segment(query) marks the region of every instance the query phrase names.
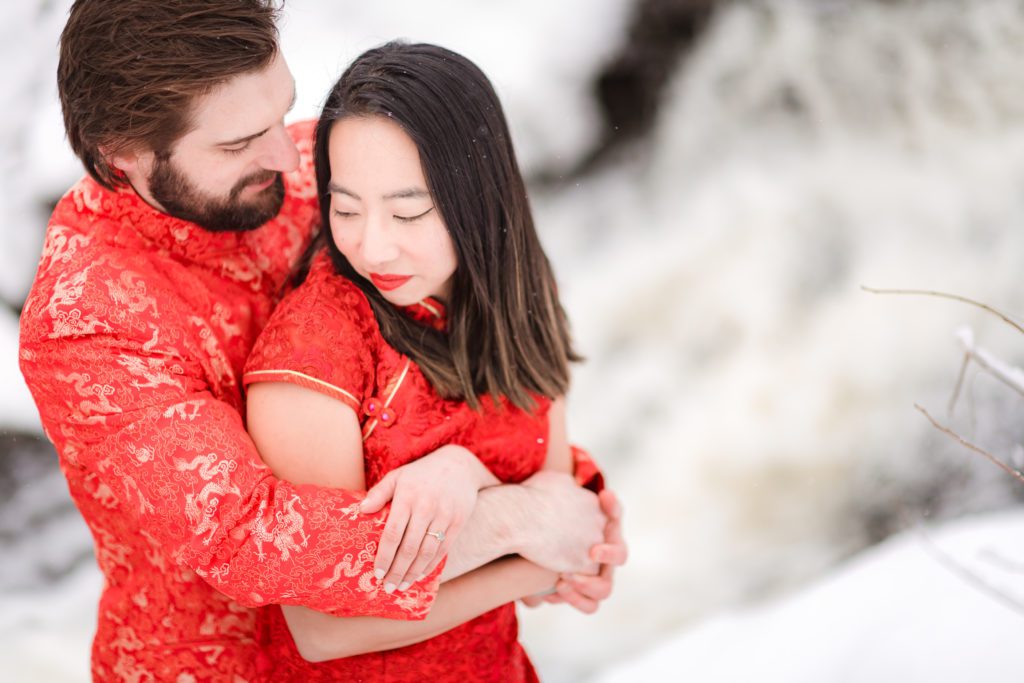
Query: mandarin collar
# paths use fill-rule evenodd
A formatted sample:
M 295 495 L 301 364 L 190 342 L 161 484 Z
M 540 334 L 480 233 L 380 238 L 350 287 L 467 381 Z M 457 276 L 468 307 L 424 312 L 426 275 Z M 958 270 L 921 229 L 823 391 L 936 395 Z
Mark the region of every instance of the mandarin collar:
M 171 254 L 192 262 L 201 262 L 214 258 L 220 258 L 238 252 L 242 245 L 244 233 L 222 232 L 213 232 L 205 229 L 192 222 L 171 216 L 152 207 L 130 186 L 119 187 L 114 194 L 114 215 L 119 216 L 123 224 L 127 223 L 145 239 Z
M 255 230 L 244 232 L 215 232 L 207 230 L 192 222 L 171 216 L 152 207 L 129 185 L 108 191 L 90 178 L 85 178 L 78 188 L 78 199 L 83 208 L 89 206 L 114 220 L 117 230 L 113 237 L 114 242 L 124 245 L 134 243 L 139 239 L 154 246 L 177 260 L 217 272 L 221 276 L 247 285 L 255 291 L 261 291 L 267 265 L 266 258 L 260 256 L 259 242 L 273 220 Z M 287 197 L 281 211 L 287 211 Z
M 417 303 L 407 306 L 401 307 L 402 311 L 414 320 L 420 323 L 431 327 L 436 330 L 445 332 L 447 324 L 447 314 L 445 305 L 440 301 L 433 297 L 428 297 Z

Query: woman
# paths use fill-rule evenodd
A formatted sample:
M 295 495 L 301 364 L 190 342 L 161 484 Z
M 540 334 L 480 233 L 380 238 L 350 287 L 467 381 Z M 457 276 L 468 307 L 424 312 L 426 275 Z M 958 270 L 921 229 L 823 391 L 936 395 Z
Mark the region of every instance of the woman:
M 257 344 L 246 370 L 249 429 L 262 455 L 280 477 L 359 490 L 400 473 L 428 493 L 403 500 L 428 501 L 424 506 L 393 504 L 376 573 L 387 592 L 424 590 L 473 507 L 478 490 L 502 482 L 535 481 L 541 470 L 571 473 L 574 459 L 565 435 L 563 396 L 569 386 L 569 362 L 576 360 L 548 261 L 540 246 L 500 104 L 487 78 L 466 58 L 435 46 L 392 43 L 363 54 L 346 71 L 328 97 L 316 131 L 315 161 L 326 247 L 314 256 L 305 282 L 283 302 Z M 537 680 L 519 643 L 513 601 L 551 591 L 559 573 L 517 556 L 480 566 L 446 564 L 437 601 L 426 620 L 409 622 L 361 617 L 332 618 L 294 607 L 268 611 L 266 629 L 276 680 Z M 302 449 L 295 449 L 294 419 L 322 415 L 315 430 L 304 430 Z M 604 519 L 594 504 L 595 515 L 578 523 L 592 525 L 600 542 Z M 594 572 L 597 567 L 584 558 L 569 571 Z

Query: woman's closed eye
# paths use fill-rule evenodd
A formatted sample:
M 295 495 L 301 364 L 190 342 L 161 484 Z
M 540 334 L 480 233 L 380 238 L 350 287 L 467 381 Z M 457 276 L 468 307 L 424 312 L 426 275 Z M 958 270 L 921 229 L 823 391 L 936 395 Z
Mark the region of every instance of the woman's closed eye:
M 400 222 L 404 223 L 408 223 L 413 222 L 419 219 L 424 217 L 432 211 L 433 211 L 434 207 L 432 206 L 425 211 L 417 215 L 409 216 L 393 215 L 393 218 Z

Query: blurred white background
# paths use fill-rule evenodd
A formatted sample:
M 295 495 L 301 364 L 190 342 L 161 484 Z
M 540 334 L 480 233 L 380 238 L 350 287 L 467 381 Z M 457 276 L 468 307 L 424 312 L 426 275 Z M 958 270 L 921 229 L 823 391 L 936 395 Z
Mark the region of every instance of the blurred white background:
M 1024 311 L 1024 87 L 1024 7 L 1012 0 L 786 0 L 755 2 L 641 0 L 324 2 L 289 0 L 282 29 L 284 51 L 299 85 L 295 118 L 316 116 L 322 97 L 347 63 L 365 49 L 396 37 L 442 44 L 471 57 L 492 78 L 502 98 L 531 188 L 536 217 L 586 362 L 577 369 L 570 399 L 571 438 L 592 450 L 625 503 L 632 561 L 618 576 L 616 595 L 592 618 L 553 606 L 523 613 L 523 638 L 544 680 L 829 681 L 1020 681 L 1024 675 L 1013 638 L 1024 625 L 1024 486 L 938 433 L 912 408 L 915 400 L 970 438 L 1021 466 L 1021 397 L 971 365 L 954 414 L 945 414 L 962 358 L 952 333 L 967 324 L 979 342 L 1010 363 L 1024 363 L 1024 338 L 990 314 L 943 299 L 868 295 L 859 286 L 924 288 L 960 293 L 1013 313 Z M 82 172 L 65 143 L 55 90 L 56 44 L 69 1 L 28 0 L 5 7 L 1 48 L 8 83 L 0 135 L 0 457 L 0 668 L 6 681 L 85 681 L 99 579 L 86 530 L 72 507 L 17 367 L 16 311 L 30 283 L 50 206 Z M 621 90 L 615 107 L 653 114 L 632 131 L 607 125 L 595 88 L 613 65 L 637 65 L 655 108 Z M 691 40 L 684 19 L 704 16 Z

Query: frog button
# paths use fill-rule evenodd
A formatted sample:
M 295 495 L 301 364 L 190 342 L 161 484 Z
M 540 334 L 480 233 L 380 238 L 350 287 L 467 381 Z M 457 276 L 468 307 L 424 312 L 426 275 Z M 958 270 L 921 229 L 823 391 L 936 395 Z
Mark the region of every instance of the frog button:
M 383 407 L 384 403 L 382 400 L 376 397 L 372 397 L 365 400 L 362 405 L 362 411 L 367 417 L 376 418 Z
M 397 419 L 398 414 L 393 406 L 382 407 L 379 412 L 378 417 L 379 424 L 385 427 L 389 427 L 393 425 Z

